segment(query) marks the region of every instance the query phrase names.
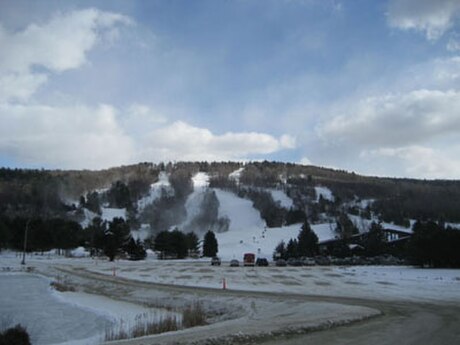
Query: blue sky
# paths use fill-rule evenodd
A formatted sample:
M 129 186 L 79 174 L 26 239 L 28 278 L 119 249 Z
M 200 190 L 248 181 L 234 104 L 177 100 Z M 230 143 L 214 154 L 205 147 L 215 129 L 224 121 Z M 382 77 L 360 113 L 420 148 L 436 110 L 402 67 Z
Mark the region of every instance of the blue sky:
M 428 178 L 458 178 L 460 172 L 460 2 L 455 0 L 390 0 L 386 1 L 334 0 L 86 1 L 0 1 L 0 165 L 14 167 L 96 169 L 142 161 L 203 160 L 277 160 L 333 167 L 370 175 Z

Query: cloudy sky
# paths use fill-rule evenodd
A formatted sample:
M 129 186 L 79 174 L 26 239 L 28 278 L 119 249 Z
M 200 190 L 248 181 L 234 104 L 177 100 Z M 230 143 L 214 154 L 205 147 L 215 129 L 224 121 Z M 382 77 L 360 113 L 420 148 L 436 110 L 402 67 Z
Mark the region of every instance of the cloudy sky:
M 460 178 L 460 0 L 272 0 L 66 1 L 50 0 L 36 1 L 0 0 L 0 166 L 37 168 L 94 169 L 146 161 L 201 160 L 278 160 L 338 168 L 369 175 L 428 178 Z

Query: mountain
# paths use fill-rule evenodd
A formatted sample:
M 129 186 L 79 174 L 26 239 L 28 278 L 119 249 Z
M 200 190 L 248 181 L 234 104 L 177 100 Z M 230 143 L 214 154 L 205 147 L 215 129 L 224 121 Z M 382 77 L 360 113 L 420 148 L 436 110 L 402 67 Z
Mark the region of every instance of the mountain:
M 336 238 L 346 238 L 369 231 L 372 222 L 380 222 L 387 228 L 409 232 L 415 220 L 429 220 L 441 223 L 460 223 L 460 180 L 422 180 L 370 177 L 344 171 L 296 164 L 263 161 L 247 163 L 229 162 L 185 162 L 161 164 L 144 163 L 98 171 L 77 171 L 0 169 L 0 226 L 6 227 L 18 218 L 63 219 L 76 222 L 85 229 L 97 216 L 109 222 L 115 217 L 124 217 L 134 235 L 144 240 L 165 230 L 179 229 L 184 232 L 195 232 L 201 239 L 207 230 L 215 231 L 220 246 L 219 254 L 226 258 L 241 258 L 242 253 L 250 251 L 269 258 L 278 242 L 296 238 L 303 222 L 308 221 L 321 242 Z

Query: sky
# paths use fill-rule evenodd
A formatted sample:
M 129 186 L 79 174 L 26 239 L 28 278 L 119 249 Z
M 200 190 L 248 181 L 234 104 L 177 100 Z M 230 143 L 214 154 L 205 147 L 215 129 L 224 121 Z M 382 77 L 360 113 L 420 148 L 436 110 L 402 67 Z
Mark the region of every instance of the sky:
M 273 160 L 336 168 L 367 175 L 437 179 L 458 179 L 460 175 L 460 0 L 167 0 L 118 1 L 0 0 L 0 166 L 25 168 L 66 169 L 99 169 L 142 162 L 181 161 L 229 161 Z

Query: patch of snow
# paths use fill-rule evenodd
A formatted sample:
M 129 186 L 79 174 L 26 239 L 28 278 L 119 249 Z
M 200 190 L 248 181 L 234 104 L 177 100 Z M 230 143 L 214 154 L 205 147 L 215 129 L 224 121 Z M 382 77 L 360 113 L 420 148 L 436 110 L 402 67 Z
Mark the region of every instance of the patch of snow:
M 357 201 L 357 206 L 362 209 L 365 209 L 370 206 L 375 202 L 375 199 L 363 199 L 358 202 Z
M 382 223 L 383 228 L 388 229 L 398 230 L 399 231 L 409 233 L 411 234 L 412 232 L 412 227 L 406 227 L 398 225 L 391 223 L 382 222 L 381 225 Z
M 104 220 L 108 221 L 112 221 L 114 217 L 115 218 L 121 218 L 126 219 L 126 209 L 124 208 L 120 209 L 116 208 L 110 208 L 105 207 L 101 208 L 102 213 L 101 218 Z
M 71 251 L 71 256 L 74 257 L 85 257 L 89 256 L 89 254 L 85 249 L 84 247 L 78 247 L 72 250 Z
M 193 185 L 195 190 L 197 189 L 201 189 L 205 188 L 209 186 L 209 176 L 207 173 L 203 172 L 197 172 L 192 178 Z
M 456 229 L 460 229 L 460 224 L 458 223 L 446 223 L 446 226 Z
M 271 194 L 275 202 L 279 202 L 281 207 L 285 208 L 289 210 L 293 205 L 293 200 L 289 197 L 288 197 L 284 191 L 275 189 L 268 189 L 268 190 Z
M 146 206 L 151 204 L 160 197 L 163 191 L 167 193 L 167 195 L 174 195 L 174 190 L 171 186 L 169 180 L 168 174 L 164 172 L 160 172 L 158 181 L 152 184 L 150 188 L 150 191 L 148 195 L 140 199 L 137 204 L 139 211 L 142 211 Z
M 321 195 L 323 199 L 333 202 L 335 201 L 335 199 L 332 192 L 329 188 L 322 186 L 316 186 L 315 189 L 316 194 L 317 198 L 316 201 L 318 202 Z
M 168 311 L 163 309 L 143 307 L 139 305 L 131 303 L 114 300 L 107 297 L 79 292 L 69 292 L 61 293 L 54 291 L 58 299 L 64 302 L 77 307 L 97 314 L 110 320 L 117 325 L 123 325 L 124 329 L 130 329 L 136 325 L 136 320 L 142 315 L 148 316 L 151 321 L 159 322 L 163 318 L 170 316 L 174 316 L 178 320 L 182 320 L 182 315 L 178 313 Z
M 319 243 L 334 239 L 338 236 L 337 235 L 335 231 L 335 224 L 333 223 L 324 223 L 322 224 L 317 224 L 311 225 L 312 230 L 314 231 L 318 238 Z
M 187 217 L 185 221 L 178 226 L 181 230 L 188 224 L 197 216 L 200 214 L 202 202 L 207 191 L 207 188 L 209 184 L 209 175 L 203 172 L 199 172 L 192 177 L 192 180 L 194 189 L 192 193 L 188 196 L 186 201 L 185 206 Z
M 232 172 L 228 175 L 228 178 L 231 179 L 235 180 L 237 184 L 239 184 L 241 175 L 244 170 L 244 167 L 242 167 Z
M 90 225 L 93 219 L 99 215 L 85 208 L 82 209 L 84 218 L 83 219 L 80 223 L 80 225 L 84 228 L 85 228 Z

